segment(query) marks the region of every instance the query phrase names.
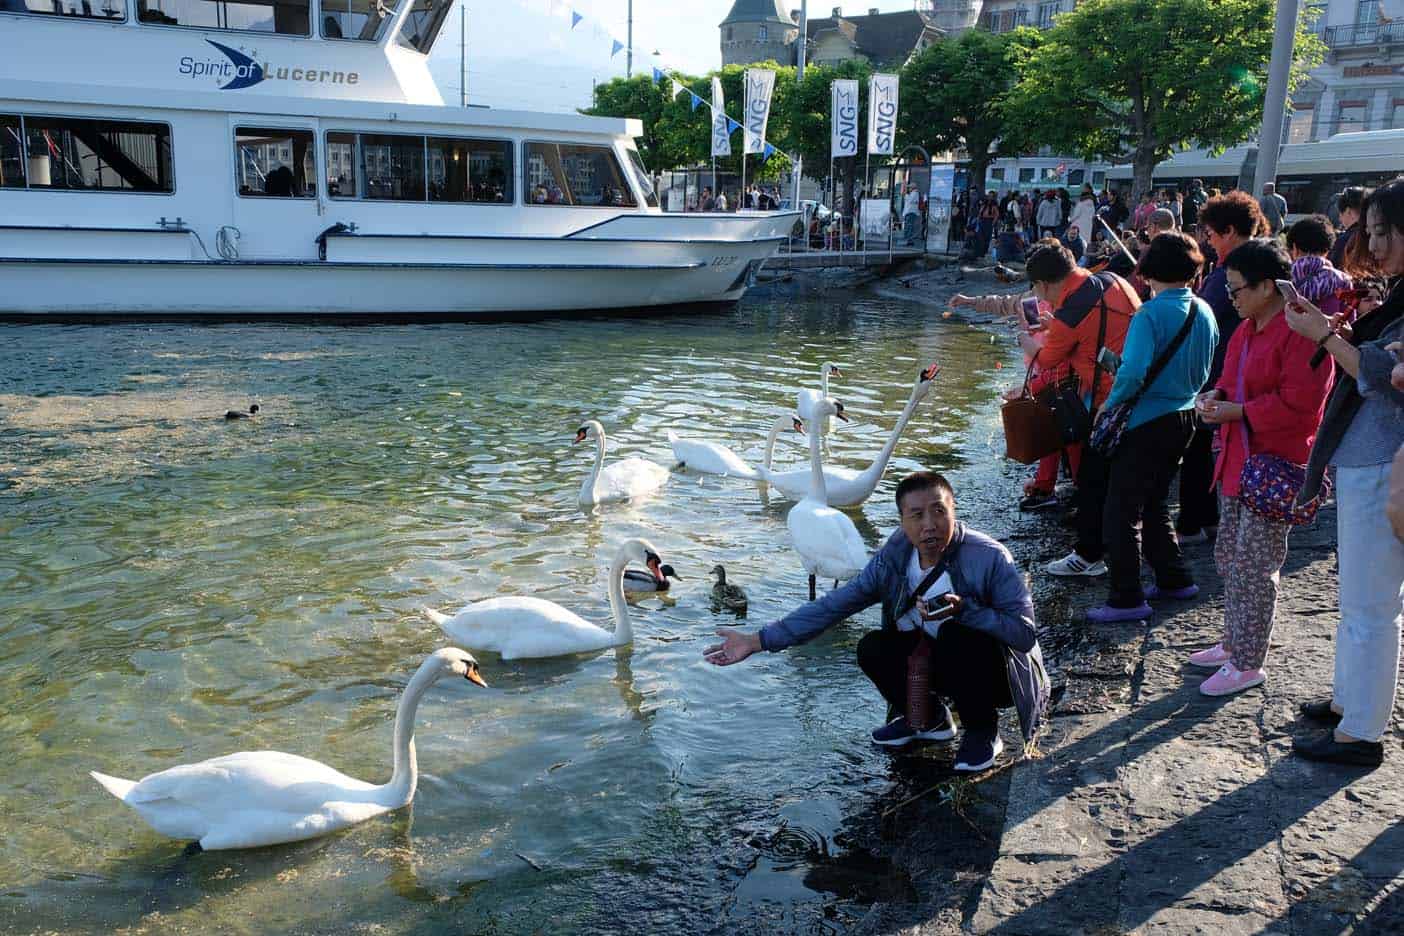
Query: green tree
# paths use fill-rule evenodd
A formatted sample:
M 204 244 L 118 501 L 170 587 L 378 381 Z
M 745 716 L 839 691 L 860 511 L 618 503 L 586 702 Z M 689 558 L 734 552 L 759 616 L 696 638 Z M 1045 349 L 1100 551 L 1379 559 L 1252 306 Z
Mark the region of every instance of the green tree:
M 901 73 L 899 144 L 905 145 L 920 144 L 932 152 L 953 150 L 963 145 L 970 156 L 970 189 L 982 190 L 988 164 L 1000 155 L 1004 129 L 1003 98 L 1018 79 L 1018 64 L 1038 44 L 1039 32 L 1026 28 L 999 36 L 980 29 L 970 29 L 954 39 L 939 41 L 929 46 L 906 64 Z
M 831 154 L 831 139 L 832 81 L 839 79 L 855 79 L 859 81 L 859 100 L 857 108 L 859 155 L 837 158 L 834 162 L 835 175 L 839 180 L 839 191 L 851 193 L 861 164 L 863 142 L 866 138 L 866 118 L 868 83 L 872 70 L 870 64 L 862 60 L 849 60 L 832 65 L 807 65 L 803 81 L 796 84 L 786 100 L 788 138 L 795 154 L 802 158 L 806 176 L 822 179 L 827 176 Z
M 1133 196 L 1151 189 L 1154 165 L 1191 144 L 1218 150 L 1250 138 L 1260 125 L 1273 32 L 1275 0 L 1085 0 L 1071 12 L 1061 15 L 1021 63 L 1020 77 L 1003 104 L 1007 141 L 1029 150 L 1040 144 L 1092 158 L 1130 159 L 1134 170 Z M 1296 88 L 1322 56 L 1323 47 L 1304 19 L 1299 25 L 1290 88 Z

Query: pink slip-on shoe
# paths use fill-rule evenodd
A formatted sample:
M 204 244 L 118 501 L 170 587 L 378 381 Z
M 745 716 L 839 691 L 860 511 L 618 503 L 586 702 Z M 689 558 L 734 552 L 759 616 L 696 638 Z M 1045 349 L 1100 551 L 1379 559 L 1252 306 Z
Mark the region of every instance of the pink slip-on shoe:
M 1230 653 L 1224 649 L 1221 643 L 1206 649 L 1191 654 L 1188 661 L 1195 666 L 1211 668 L 1217 668 L 1230 661 L 1231 657 Z
M 1237 670 L 1231 663 L 1224 663 L 1217 672 L 1202 683 L 1199 688 L 1202 694 L 1215 697 L 1229 695 L 1260 685 L 1265 681 L 1266 673 L 1264 669 L 1259 669 L 1244 671 Z

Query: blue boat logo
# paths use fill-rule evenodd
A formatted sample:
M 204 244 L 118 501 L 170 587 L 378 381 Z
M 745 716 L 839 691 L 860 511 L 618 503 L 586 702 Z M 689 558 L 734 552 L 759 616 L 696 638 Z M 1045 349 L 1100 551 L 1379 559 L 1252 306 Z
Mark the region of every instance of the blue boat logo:
M 265 80 L 265 69 L 247 54 L 206 38 L 208 43 L 220 51 L 228 61 L 200 60 L 187 55 L 180 60 L 179 73 L 193 79 L 212 78 L 216 80 L 229 79 L 226 83 L 220 86 L 220 90 L 236 90 L 251 87 Z

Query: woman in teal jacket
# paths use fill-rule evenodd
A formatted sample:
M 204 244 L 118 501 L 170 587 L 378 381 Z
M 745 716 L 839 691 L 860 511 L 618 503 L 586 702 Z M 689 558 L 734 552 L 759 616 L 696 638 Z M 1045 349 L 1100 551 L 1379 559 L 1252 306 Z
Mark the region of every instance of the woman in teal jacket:
M 1204 261 L 1194 239 L 1174 231 L 1155 237 L 1142 255 L 1137 270 L 1154 295 L 1133 317 L 1106 409 L 1127 401 L 1141 391 L 1110 467 L 1103 529 L 1110 590 L 1106 605 L 1089 610 L 1088 617 L 1094 624 L 1144 619 L 1151 613 L 1147 598 L 1189 598 L 1198 593 L 1176 540 L 1167 503 L 1170 485 L 1194 431 L 1194 399 L 1208 378 L 1219 333 L 1210 305 L 1194 295 L 1190 287 Z M 1150 385 L 1142 387 L 1152 365 L 1170 346 L 1189 315 L 1194 318 L 1188 334 Z M 1148 590 L 1141 587 L 1140 570 L 1143 555 L 1155 572 L 1156 584 Z

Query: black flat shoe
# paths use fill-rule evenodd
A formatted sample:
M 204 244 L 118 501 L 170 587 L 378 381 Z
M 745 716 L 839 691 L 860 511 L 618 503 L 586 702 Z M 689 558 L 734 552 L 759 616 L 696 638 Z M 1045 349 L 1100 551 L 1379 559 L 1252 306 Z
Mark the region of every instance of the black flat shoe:
M 1363 741 L 1343 743 L 1336 740 L 1332 730 L 1308 739 L 1293 739 L 1293 753 L 1311 760 L 1374 768 L 1381 766 L 1383 759 L 1383 745 L 1379 742 L 1369 742 Z
M 1334 726 L 1341 721 L 1342 715 L 1332 710 L 1330 700 L 1307 702 L 1299 704 L 1299 712 L 1305 718 Z

